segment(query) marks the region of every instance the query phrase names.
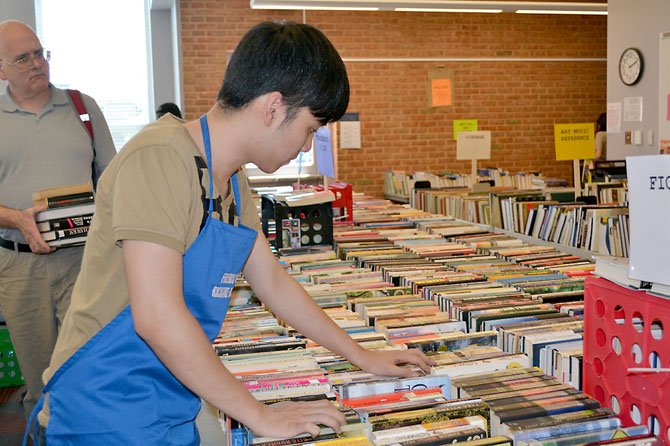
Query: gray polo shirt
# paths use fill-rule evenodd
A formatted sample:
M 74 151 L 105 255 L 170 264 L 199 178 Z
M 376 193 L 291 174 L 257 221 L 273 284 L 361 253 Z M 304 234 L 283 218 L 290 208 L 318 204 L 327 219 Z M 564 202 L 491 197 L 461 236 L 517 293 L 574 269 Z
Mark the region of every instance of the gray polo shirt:
M 51 98 L 40 113 L 36 114 L 20 109 L 9 94 L 6 87 L 0 99 L 0 205 L 16 209 L 32 208 L 32 193 L 40 190 L 83 183 L 91 180 L 94 154 L 90 139 L 66 92 L 51 85 Z M 90 97 L 82 94 L 82 98 L 93 125 L 94 133 L 96 179 L 117 153 L 108 126 L 97 103 Z M 0 237 L 19 242 L 25 242 L 20 232 L 14 229 L 0 228 Z

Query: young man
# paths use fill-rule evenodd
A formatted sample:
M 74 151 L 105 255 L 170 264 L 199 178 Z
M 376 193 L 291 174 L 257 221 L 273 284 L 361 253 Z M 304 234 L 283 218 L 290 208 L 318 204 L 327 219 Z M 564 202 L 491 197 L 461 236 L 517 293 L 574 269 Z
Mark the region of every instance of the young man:
M 40 190 L 83 183 L 98 177 L 116 153 L 106 121 L 95 101 L 86 95 L 81 95 L 94 129 L 93 144 L 66 92 L 49 84 L 49 56 L 32 29 L 21 22 L 10 20 L 0 23 L 0 79 L 7 81 L 7 87 L 0 95 L 0 237 L 0 303 L 26 384 L 27 392 L 23 401 L 26 414 L 30 414 L 42 391 L 42 373 L 48 365 L 81 263 L 83 247 L 72 247 L 55 250 L 43 241 L 35 221 L 35 214 L 44 209 L 33 206 L 32 193 Z
M 316 128 L 340 117 L 345 112 L 350 94 L 345 66 L 333 46 L 321 32 L 310 26 L 291 23 L 263 23 L 248 31 L 231 57 L 216 104 L 201 119 L 184 124 L 168 115 L 147 127 L 128 143 L 100 180 L 97 197 L 97 212 L 90 231 L 82 269 L 49 369 L 45 372 L 47 402 L 38 419 L 45 428 L 48 444 L 198 444 L 199 438 L 194 422 L 202 398 L 251 428 L 256 434 L 284 437 L 307 432 L 317 436 L 319 423 L 338 429 L 344 420 L 341 414 L 327 402 L 261 405 L 225 368 L 210 345 L 220 330 L 237 273 L 242 271 L 260 299 L 279 316 L 306 335 L 368 371 L 381 375 L 409 375 L 399 364 L 412 363 L 428 371 L 428 360 L 418 351 L 371 352 L 364 349 L 337 327 L 277 262 L 259 228 L 258 216 L 240 166 L 252 161 L 265 172 L 272 172 L 309 148 Z

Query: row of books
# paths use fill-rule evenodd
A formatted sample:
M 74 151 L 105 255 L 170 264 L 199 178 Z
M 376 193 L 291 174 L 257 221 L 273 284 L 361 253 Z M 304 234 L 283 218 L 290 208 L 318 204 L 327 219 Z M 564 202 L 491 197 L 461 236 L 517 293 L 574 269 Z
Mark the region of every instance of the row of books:
M 447 172 L 439 174 L 428 172 L 415 172 L 409 173 L 397 170 L 389 170 L 384 173 L 384 196 L 394 199 L 402 198 L 406 203 L 412 199 L 412 193 L 417 182 L 422 183 L 422 187 L 439 188 L 467 188 L 471 190 L 478 183 L 488 182 L 500 187 L 509 187 L 523 189 L 532 189 L 532 181 L 541 174 L 534 172 L 525 172 L 511 173 L 498 168 L 478 169 L 476 177 L 469 173 L 455 173 Z
M 553 433 L 529 436 L 551 445 L 555 432 L 604 440 L 615 436 L 649 438 L 650 444 L 658 444 L 645 427 L 619 429 L 620 421 L 581 392 L 529 366 L 534 361 L 551 363 L 553 368 L 562 370 L 563 361 L 556 346 L 544 351 L 532 342 L 545 322 L 572 328 L 577 334 L 581 322 L 578 303 L 583 287 L 582 275 L 592 272 L 593 264 L 582 264 L 569 255 L 547 247 L 535 248 L 508 236 L 490 233 L 450 219 L 374 204 L 375 210 L 359 208 L 353 214 L 361 217 L 356 227 L 341 228 L 335 232 L 336 251 L 303 253 L 283 256 L 281 261 L 340 326 L 367 348 L 420 348 L 437 361 L 430 374 L 411 384 L 401 379 L 380 379 L 366 373 L 306 339 L 305 347 L 325 376 L 308 359 L 303 366 L 314 371 L 309 391 L 294 377 L 278 386 L 300 398 L 334 398 L 350 422 L 341 436 L 322 428 L 323 438 L 258 439 L 239 426 L 228 432 L 241 434 L 233 437 L 254 444 L 344 443 L 425 445 L 458 442 L 465 444 L 510 444 L 515 437 L 538 428 Z M 499 388 L 485 397 L 461 394 L 458 380 L 480 377 L 487 370 L 486 382 Z M 265 367 L 297 352 L 281 351 L 265 357 Z M 512 378 L 504 373 L 522 370 L 529 376 Z M 460 406 L 480 413 L 453 415 Z M 301 335 L 288 326 L 288 334 L 300 340 Z M 445 236 L 437 233 L 446 229 L 456 235 Z M 550 268 L 569 268 L 565 273 Z M 513 380 L 518 386 L 506 386 Z
M 36 214 L 36 222 L 42 237 L 49 246 L 56 247 L 76 246 L 85 243 L 92 218 L 95 211 L 94 195 L 91 182 L 78 185 L 60 187 L 40 191 L 33 193 L 32 198 L 34 206 L 43 206 L 47 209 Z
M 439 215 L 446 215 L 479 224 L 484 224 L 566 246 L 608 255 L 627 256 L 629 251 L 629 229 L 628 208 L 617 204 L 588 205 L 581 203 L 547 200 L 543 190 L 496 190 L 473 192 L 465 189 L 451 190 L 415 189 L 413 204 L 419 209 Z

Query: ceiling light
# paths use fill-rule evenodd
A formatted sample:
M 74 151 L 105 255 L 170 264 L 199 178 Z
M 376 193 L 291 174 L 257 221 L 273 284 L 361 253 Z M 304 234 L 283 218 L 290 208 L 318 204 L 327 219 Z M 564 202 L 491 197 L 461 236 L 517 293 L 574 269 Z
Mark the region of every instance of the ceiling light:
M 254 1 L 252 0 L 251 8 L 254 9 L 283 10 L 339 10 L 362 11 L 379 11 L 380 7 L 364 6 L 337 6 L 322 4 L 306 4 L 302 3 L 298 4 L 293 4 L 281 3 L 264 5 L 260 6 L 254 5 Z M 263 2 L 255 2 L 259 4 Z
M 534 1 L 454 0 L 250 0 L 251 9 L 293 9 L 350 10 L 421 12 L 496 13 L 500 12 L 546 14 L 566 14 L 607 15 L 607 3 L 593 2 Z
M 501 9 L 475 9 L 453 8 L 395 8 L 394 11 L 401 12 L 449 12 L 476 13 L 501 13 L 504 11 Z
M 516 11 L 516 13 L 525 14 L 552 14 L 575 15 L 608 15 L 607 11 L 583 10 L 539 10 L 529 9 L 521 10 L 521 9 Z

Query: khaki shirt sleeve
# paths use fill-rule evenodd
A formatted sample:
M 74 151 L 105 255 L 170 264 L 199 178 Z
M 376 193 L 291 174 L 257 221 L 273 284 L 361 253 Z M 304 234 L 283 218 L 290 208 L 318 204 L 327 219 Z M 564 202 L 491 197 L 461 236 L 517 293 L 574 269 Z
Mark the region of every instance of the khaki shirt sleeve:
M 194 210 L 193 188 L 193 168 L 170 147 L 152 146 L 143 148 L 128 156 L 120 167 L 113 189 L 113 229 L 117 242 L 127 239 L 148 241 L 169 247 L 183 254 L 192 237 L 191 215 Z

